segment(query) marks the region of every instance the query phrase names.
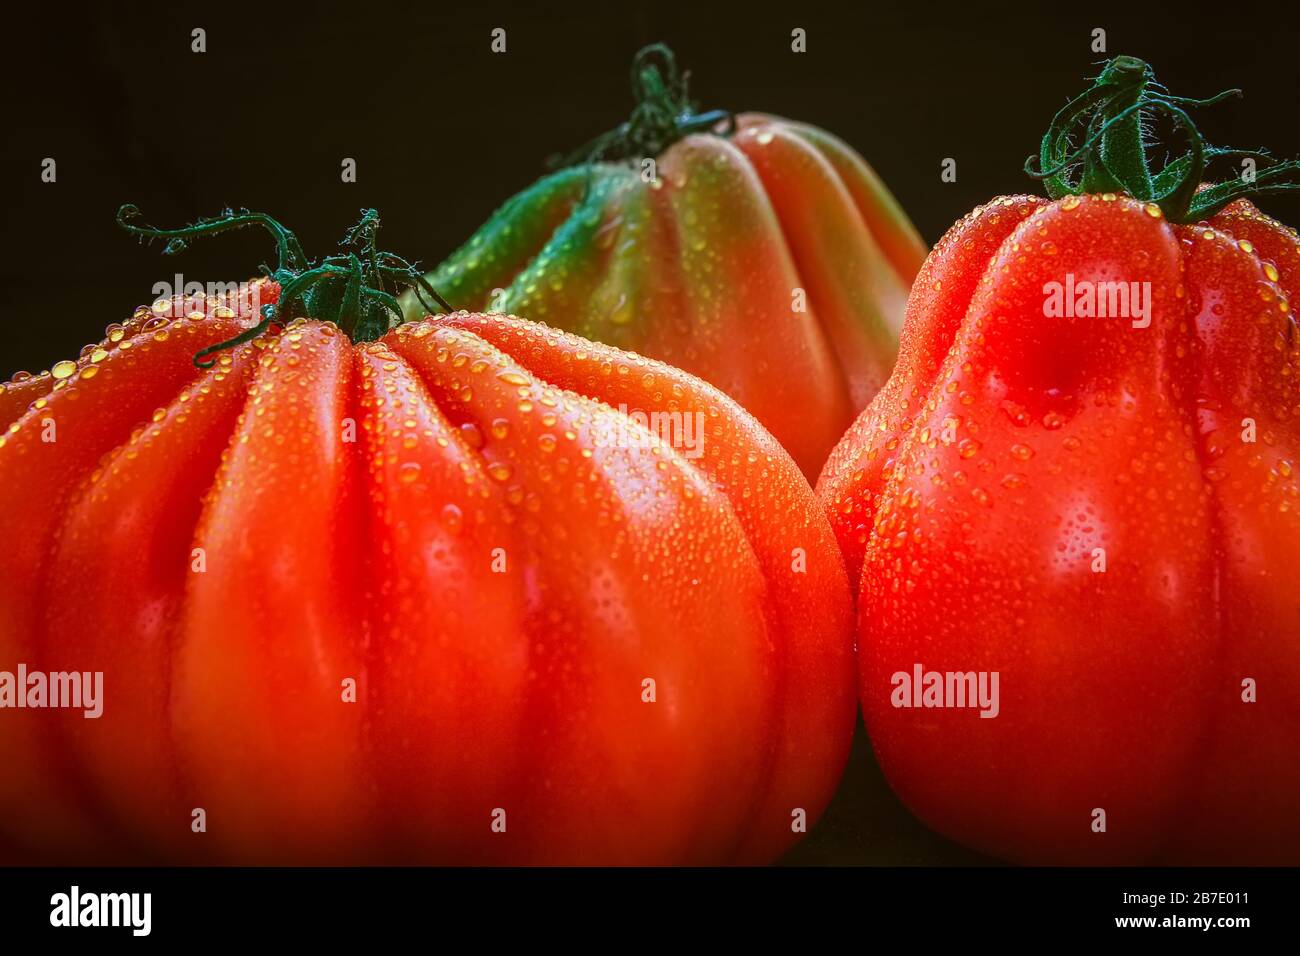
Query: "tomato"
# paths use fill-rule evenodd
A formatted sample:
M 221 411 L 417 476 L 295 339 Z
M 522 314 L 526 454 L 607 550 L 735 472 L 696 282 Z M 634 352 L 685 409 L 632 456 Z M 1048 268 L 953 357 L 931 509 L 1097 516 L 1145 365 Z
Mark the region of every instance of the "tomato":
M 864 160 L 841 140 L 815 127 L 753 112 L 721 120 L 719 114 L 693 115 L 670 53 L 660 46 L 640 52 L 632 69 L 637 106 L 631 122 L 574 155 L 576 162 L 511 198 L 464 245 L 427 277 L 456 307 L 515 313 L 668 362 L 710 381 L 738 401 L 773 433 L 812 481 L 835 442 L 884 382 L 893 366 L 908 289 L 926 250 L 903 210 Z M 407 317 L 423 315 L 420 304 L 408 296 Z
M 399 326 L 368 342 L 360 332 L 393 302 L 382 280 L 402 262 L 366 247 L 309 270 L 281 229 L 282 269 L 227 298 L 159 300 L 51 375 L 6 386 L 0 457 L 0 668 L 103 673 L 103 716 L 87 720 L 79 710 L 11 709 L 0 714 L 0 830 L 37 861 L 618 863 L 755 862 L 775 859 L 826 806 L 846 759 L 856 711 L 850 593 L 832 533 L 796 464 L 754 419 L 718 390 L 673 367 L 517 318 L 457 312 Z M 167 235 L 196 235 L 263 218 L 244 214 Z
M 1207 151 L 1193 129 L 1192 150 L 1144 185 L 1125 163 L 1143 155 L 1140 129 L 1157 111 L 1184 121 L 1186 103 L 1152 93 L 1146 64 L 1120 57 L 1054 124 L 1041 157 L 1053 200 L 1022 196 L 993 200 L 954 225 L 922 267 L 909 302 L 898 367 L 884 389 L 834 451 L 818 484 L 857 589 L 862 705 L 877 755 L 895 792 L 928 825 L 977 849 L 1024 862 L 1300 862 L 1300 602 L 1300 490 L 1294 465 L 1300 448 L 1300 352 L 1291 303 L 1300 295 L 1300 237 L 1254 209 L 1242 180 L 1196 189 Z M 1094 108 L 1090 140 L 1070 154 L 1063 131 Z M 1284 164 L 1261 171 L 1257 187 L 1274 187 L 1295 169 Z M 1087 166 L 1081 184 L 1059 177 L 1076 160 Z M 1117 191 L 1089 192 L 1089 184 L 1108 178 Z

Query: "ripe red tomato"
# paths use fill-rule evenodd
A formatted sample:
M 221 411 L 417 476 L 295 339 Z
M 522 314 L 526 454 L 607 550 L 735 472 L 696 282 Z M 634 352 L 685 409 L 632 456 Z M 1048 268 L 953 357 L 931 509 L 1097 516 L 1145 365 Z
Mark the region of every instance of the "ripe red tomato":
M 674 364 L 720 387 L 764 423 L 813 481 L 836 441 L 882 385 L 893 366 L 907 293 L 927 250 L 904 211 L 868 164 L 845 142 L 813 126 L 752 112 L 728 120 L 691 114 L 684 81 L 664 47 L 650 47 L 640 53 L 632 70 L 637 108 L 630 123 L 572 156 L 575 164 L 542 179 L 508 201 L 428 278 L 456 307 L 521 315 Z M 406 300 L 408 318 L 424 315 L 413 295 Z
M 290 862 L 705 863 L 772 860 L 797 838 L 800 811 L 812 822 L 828 802 L 846 758 L 855 715 L 850 596 L 833 536 L 797 466 L 753 418 L 717 390 L 678 369 L 516 318 L 457 313 L 399 326 L 377 341 L 352 343 L 336 324 L 302 318 L 224 351 L 206 372 L 194 368 L 195 352 L 249 329 L 258 320 L 248 292 L 237 301 L 162 300 L 49 377 L 6 385 L 0 468 L 0 667 L 103 673 L 103 715 L 25 708 L 0 714 L 0 829 L 33 860 Z M 675 415 L 682 431 L 653 433 L 652 412 Z M 270 280 L 252 289 L 274 305 L 282 289 Z M 193 809 L 206 811 L 206 833 L 192 832 Z
M 1024 862 L 1300 862 L 1300 569 L 1300 348 L 1291 304 L 1300 292 L 1300 238 L 1240 199 L 1215 212 L 1242 185 L 1229 180 L 1174 217 L 1156 201 L 1109 193 L 997 199 L 958 222 L 932 252 L 911 295 L 898 366 L 891 380 L 831 456 L 818 485 L 858 590 L 862 704 L 877 755 L 894 790 L 923 821 L 970 846 Z M 968 679 L 998 673 L 995 717 L 955 704 Z M 1112 141 L 1113 152 L 1088 157 L 1100 170 L 1132 142 Z M 1130 311 L 1107 313 L 1123 292 Z M 935 695 L 923 701 L 916 670 Z M 1119 180 L 1135 196 L 1141 185 Z

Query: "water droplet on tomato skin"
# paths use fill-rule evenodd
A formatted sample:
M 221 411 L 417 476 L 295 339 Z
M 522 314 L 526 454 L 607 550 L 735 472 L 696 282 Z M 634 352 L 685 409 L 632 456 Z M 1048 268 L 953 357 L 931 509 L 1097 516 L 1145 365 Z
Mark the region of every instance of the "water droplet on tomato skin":
M 462 510 L 455 503 L 447 503 L 443 508 L 441 512 L 441 521 L 444 527 L 450 532 L 454 534 L 459 534 L 463 527 L 464 520 Z
M 477 425 L 471 422 L 467 422 L 460 426 L 460 432 L 462 437 L 466 443 L 470 447 L 477 450 L 482 448 L 484 444 L 484 438 L 480 430 Z

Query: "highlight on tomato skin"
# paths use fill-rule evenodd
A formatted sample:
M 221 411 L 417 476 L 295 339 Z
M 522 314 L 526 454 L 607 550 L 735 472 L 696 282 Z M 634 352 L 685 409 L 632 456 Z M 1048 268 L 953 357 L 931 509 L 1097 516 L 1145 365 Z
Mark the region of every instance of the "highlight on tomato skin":
M 774 434 L 812 482 L 838 438 L 886 380 L 893 366 L 909 287 L 926 254 L 926 247 L 900 204 L 863 158 L 842 140 L 811 125 L 756 112 L 695 114 L 671 53 L 657 45 L 640 51 L 633 66 L 634 114 L 629 122 L 559 161 L 563 167 L 505 202 L 471 238 L 425 277 L 459 308 L 517 314 L 668 362 L 701 377 L 733 397 Z M 413 292 L 402 298 L 408 319 L 425 312 Z
M 276 304 L 278 284 L 260 279 L 233 301 L 176 298 L 144 309 L 52 374 L 4 386 L 0 484 L 7 506 L 0 516 L 0 658 L 43 671 L 103 671 L 103 716 L 48 709 L 12 709 L 0 726 L 0 817 L 3 840 L 25 862 L 377 863 L 748 863 L 775 860 L 825 809 L 846 760 L 856 712 L 850 595 L 835 540 L 805 479 L 776 441 L 729 397 L 679 369 L 514 317 L 456 313 L 401 325 L 375 341 L 354 343 L 333 323 L 289 318 L 250 341 L 212 353 L 212 368 L 195 369 L 194 354 L 250 330 L 261 318 L 251 300 Z
M 1300 234 L 1258 212 L 1242 182 L 1172 188 L 1170 176 L 1197 169 L 1199 137 L 1153 197 L 1132 179 L 1124 191 L 1088 191 L 1087 176 L 1112 173 L 1106 162 L 1143 156 L 1142 118 L 1129 106 L 1151 75 L 1142 62 L 1120 57 L 1118 94 L 1096 88 L 1060 114 L 1073 122 L 1077 104 L 1114 110 L 1117 120 L 1092 125 L 1116 137 L 1079 182 L 1060 180 L 1042 197 L 997 198 L 959 221 L 932 251 L 912 290 L 897 369 L 833 453 L 817 484 L 857 593 L 861 701 L 877 757 L 896 794 L 929 826 L 969 846 L 1014 861 L 1037 863 L 1300 863 L 1300 652 L 1300 478 L 1300 340 L 1292 305 L 1300 294 Z M 1045 172 L 1066 128 L 1055 122 L 1043 148 Z M 1265 185 L 1295 174 L 1288 162 Z

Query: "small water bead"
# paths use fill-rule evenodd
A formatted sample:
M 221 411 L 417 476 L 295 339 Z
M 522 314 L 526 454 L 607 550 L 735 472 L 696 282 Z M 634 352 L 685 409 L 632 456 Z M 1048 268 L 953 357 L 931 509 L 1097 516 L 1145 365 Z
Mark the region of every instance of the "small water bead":
M 530 384 L 530 380 L 525 375 L 513 370 L 506 370 L 497 373 L 497 378 L 509 384 L 520 386 L 525 386 Z
M 51 374 L 55 380 L 64 380 L 69 378 L 77 371 L 77 366 L 75 362 L 68 360 L 64 360 L 55 364 L 51 369 Z M 17 381 L 17 375 L 14 380 Z
M 421 466 L 415 462 L 408 462 L 401 465 L 398 472 L 398 476 L 400 481 L 407 484 L 414 482 L 419 478 L 421 471 Z
M 488 474 L 495 480 L 499 482 L 504 482 L 508 480 L 513 473 L 513 469 L 508 463 L 502 462 L 494 462 L 487 467 Z
M 441 520 L 444 527 L 453 534 L 459 533 L 463 527 L 463 514 L 460 508 L 456 504 L 449 503 L 443 506 L 441 513 Z
M 460 432 L 463 439 L 472 449 L 481 449 L 484 444 L 484 439 L 482 434 L 477 425 L 471 422 L 467 422 L 460 426 Z

